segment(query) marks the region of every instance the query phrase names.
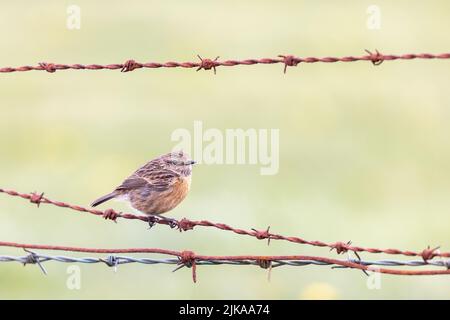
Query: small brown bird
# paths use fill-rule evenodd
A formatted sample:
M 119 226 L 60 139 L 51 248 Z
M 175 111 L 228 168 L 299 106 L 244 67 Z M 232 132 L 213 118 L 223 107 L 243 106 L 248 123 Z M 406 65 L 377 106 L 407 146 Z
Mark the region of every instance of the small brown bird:
M 196 163 L 183 151 L 178 151 L 166 154 L 152 160 L 140 168 L 121 183 L 114 191 L 95 200 L 90 206 L 94 207 L 113 198 L 129 201 L 132 207 L 147 215 L 153 216 L 162 214 L 175 208 L 187 195 L 190 189 L 192 170 L 192 165 Z M 148 219 L 151 226 L 153 221 Z M 173 219 L 163 218 L 169 221 Z

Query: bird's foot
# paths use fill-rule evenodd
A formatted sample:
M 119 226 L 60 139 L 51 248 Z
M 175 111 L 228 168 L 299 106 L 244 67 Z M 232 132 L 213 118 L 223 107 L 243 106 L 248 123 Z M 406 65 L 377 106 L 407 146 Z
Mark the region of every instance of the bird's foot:
M 148 217 L 148 221 L 149 229 L 150 229 L 158 222 L 160 218 L 154 215 L 149 215 Z
M 161 217 L 162 220 L 166 221 L 169 227 L 173 229 L 173 228 L 178 227 L 178 221 L 176 219 L 164 217 Z
M 160 223 L 167 224 L 170 228 L 174 229 L 172 228 L 178 227 L 178 222 L 176 219 L 159 216 L 153 215 L 149 215 L 148 218 L 149 229 L 151 229 L 155 224 Z

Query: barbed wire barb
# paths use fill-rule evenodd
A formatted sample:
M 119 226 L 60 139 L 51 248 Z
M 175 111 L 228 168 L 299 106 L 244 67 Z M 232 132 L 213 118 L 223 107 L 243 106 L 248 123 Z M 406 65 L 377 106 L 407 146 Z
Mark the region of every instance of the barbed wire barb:
M 48 274 L 46 270 L 42 264 L 41 263 L 40 258 L 38 254 L 32 251 L 25 248 L 24 247 L 24 251 L 28 253 L 23 262 L 24 267 L 25 266 L 28 264 L 37 264 L 45 276 L 46 275 Z

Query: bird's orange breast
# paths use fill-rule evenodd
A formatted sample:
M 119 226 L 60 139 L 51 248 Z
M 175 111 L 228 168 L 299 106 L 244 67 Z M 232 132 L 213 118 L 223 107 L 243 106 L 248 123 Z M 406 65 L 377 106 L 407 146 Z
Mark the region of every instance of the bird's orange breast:
M 190 187 L 190 177 L 188 178 L 179 178 L 175 183 L 171 192 L 174 199 L 180 199 L 178 203 L 177 204 L 183 200 L 187 195 L 189 191 Z
M 156 215 L 164 213 L 171 210 L 177 206 L 187 195 L 189 191 L 190 187 L 190 178 L 180 177 L 173 183 L 172 187 L 165 191 L 156 193 L 152 193 L 151 196 L 138 202 L 135 202 L 135 208 L 139 210 L 144 213 L 149 214 Z

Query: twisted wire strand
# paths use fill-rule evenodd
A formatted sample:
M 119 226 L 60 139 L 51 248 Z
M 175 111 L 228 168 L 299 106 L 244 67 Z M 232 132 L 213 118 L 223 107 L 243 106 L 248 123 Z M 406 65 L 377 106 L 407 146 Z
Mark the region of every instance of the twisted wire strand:
M 103 258 L 95 257 L 81 257 L 59 256 L 47 255 L 34 252 L 34 256 L 38 259 L 40 263 L 51 261 L 66 263 L 78 263 L 89 264 L 104 263 L 109 265 L 108 261 L 116 261 L 113 263 L 118 265 L 131 263 L 144 264 L 160 264 L 175 265 L 179 264 L 179 259 L 163 259 L 141 258 L 119 255 L 111 255 Z M 450 265 L 450 261 L 435 261 L 425 262 L 421 260 L 412 260 L 408 261 L 394 260 L 361 260 L 349 258 L 348 260 L 340 260 L 344 262 L 348 261 L 367 266 L 373 265 L 380 266 L 390 266 L 394 267 L 401 266 L 409 266 L 411 267 L 426 266 L 446 267 Z M 336 265 L 329 262 L 310 260 L 270 260 L 274 264 L 273 267 L 282 266 L 295 266 L 318 265 L 325 266 Z M 211 261 L 205 260 L 197 262 L 197 265 L 253 265 L 260 266 L 259 262 L 255 260 L 243 260 L 215 260 Z M 30 264 L 28 255 L 22 256 L 0 255 L 0 262 L 18 262 L 24 264 Z
M 212 227 L 224 231 L 228 231 L 240 235 L 250 236 L 260 240 L 267 239 L 268 241 L 275 240 L 279 240 L 318 247 L 326 247 L 336 251 L 338 254 L 350 251 L 355 253 L 364 252 L 377 254 L 381 253 L 393 255 L 415 256 L 420 257 L 425 261 L 431 260 L 435 257 L 441 257 L 446 258 L 450 257 L 450 252 L 441 252 L 438 247 L 434 248 L 429 247 L 419 252 L 407 250 L 402 250 L 390 248 L 386 249 L 361 247 L 352 245 L 350 241 L 345 243 L 341 241 L 333 243 L 328 243 L 321 241 L 313 241 L 291 236 L 286 236 L 269 232 L 269 227 L 265 230 L 246 230 L 235 228 L 223 223 L 216 223 L 205 220 L 194 221 L 184 218 L 176 222 L 177 230 L 184 231 L 192 230 L 196 227 Z M 53 205 L 58 207 L 67 208 L 75 211 L 84 212 L 110 219 L 114 221 L 118 218 L 137 220 L 164 225 L 169 225 L 172 223 L 166 219 L 135 215 L 128 213 L 117 212 L 112 209 L 108 209 L 104 211 L 88 208 L 59 201 L 55 201 L 45 197 L 43 193 L 20 193 L 14 190 L 8 190 L 0 188 L 0 192 L 14 197 L 20 197 L 38 205 L 42 203 Z
M 377 50 L 373 52 L 366 50 L 367 54 L 358 56 L 326 57 L 302 57 L 291 55 L 279 55 L 278 58 L 267 58 L 236 60 L 225 60 L 219 61 L 218 58 L 214 59 L 204 59 L 198 56 L 199 61 L 195 62 L 180 62 L 170 61 L 162 63 L 156 62 L 137 62 L 131 59 L 123 63 L 107 64 L 65 64 L 42 62 L 36 65 L 27 65 L 16 67 L 4 67 L 0 68 L 0 73 L 6 73 L 34 71 L 46 71 L 50 73 L 65 70 L 119 70 L 122 72 L 129 72 L 137 69 L 174 68 L 197 68 L 197 71 L 202 70 L 209 70 L 213 69 L 215 73 L 217 67 L 223 67 L 246 66 L 264 64 L 284 64 L 284 73 L 287 67 L 297 66 L 300 63 L 329 63 L 344 62 L 369 61 L 376 65 L 378 65 L 385 61 L 424 59 L 428 60 L 433 59 L 450 59 L 450 53 L 430 54 L 432 53 L 410 53 L 397 55 L 395 54 L 382 54 Z

